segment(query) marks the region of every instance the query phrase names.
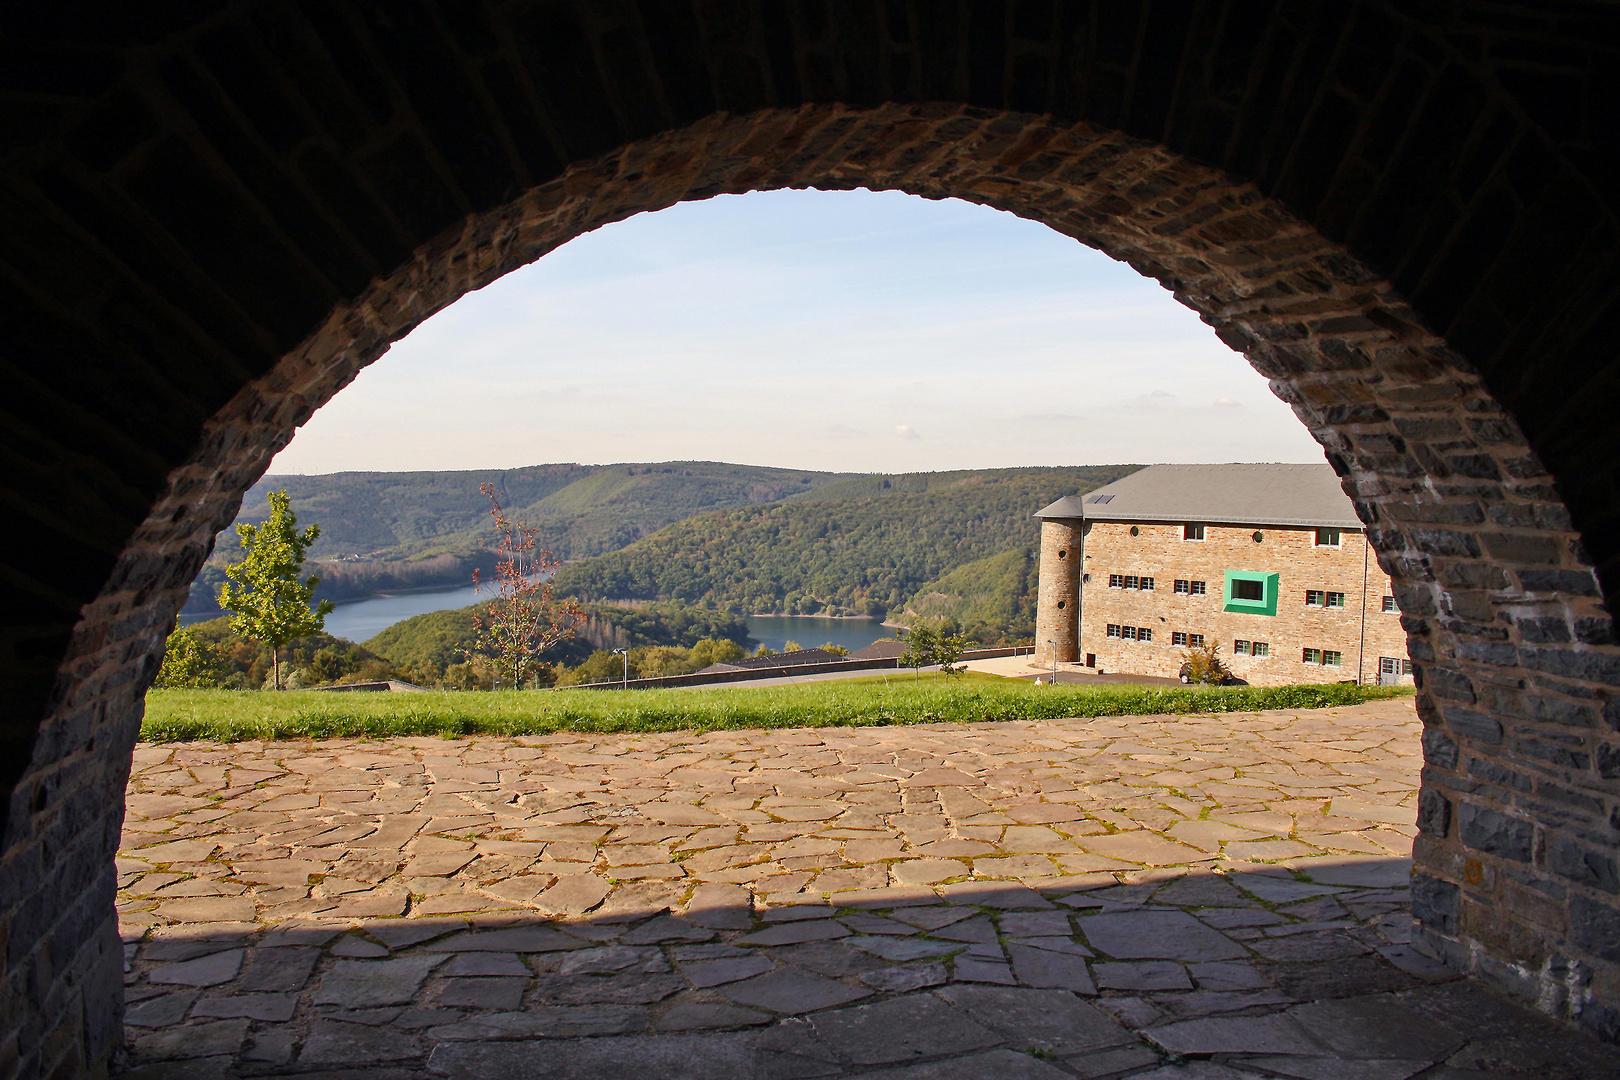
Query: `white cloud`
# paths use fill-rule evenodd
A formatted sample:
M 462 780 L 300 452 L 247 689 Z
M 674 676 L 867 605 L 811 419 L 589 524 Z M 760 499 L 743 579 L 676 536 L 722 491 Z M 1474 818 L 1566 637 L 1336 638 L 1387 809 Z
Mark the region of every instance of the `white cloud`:
M 1222 397 L 1213 402 L 1216 407 L 1242 407 L 1240 402 L 1230 397 Z
M 895 427 L 895 434 L 902 439 L 911 440 L 916 440 L 922 437 L 913 429 L 911 425 L 902 424 Z

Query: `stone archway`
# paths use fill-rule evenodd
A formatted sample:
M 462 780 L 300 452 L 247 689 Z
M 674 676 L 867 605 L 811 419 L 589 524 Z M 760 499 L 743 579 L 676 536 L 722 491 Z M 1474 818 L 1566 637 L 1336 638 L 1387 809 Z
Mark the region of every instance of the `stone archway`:
M 1505 737 L 1518 746 L 1538 737 L 1534 719 L 1515 727 L 1500 704 L 1510 692 L 1547 726 L 1579 718 L 1602 683 L 1579 670 L 1611 652 L 1579 644 L 1576 632 L 1606 623 L 1593 576 L 1546 472 L 1476 374 L 1414 315 L 1389 284 L 1255 190 L 1158 147 L 1114 133 L 1034 116 L 940 107 L 891 106 L 872 110 L 814 107 L 714 117 L 686 130 L 628 145 L 465 224 L 418 251 L 408 265 L 334 311 L 324 325 L 210 419 L 200 444 L 126 549 L 110 584 L 85 613 L 64 671 L 72 686 L 46 728 L 24 791 L 71 779 L 68 749 L 88 718 L 114 780 L 127 753 L 165 634 L 214 535 L 234 515 L 243 492 L 312 412 L 419 322 L 464 294 L 601 224 L 696 197 L 782 187 L 899 189 L 927 197 L 962 197 L 1039 220 L 1158 279 L 1262 371 L 1322 444 L 1369 526 L 1382 563 L 1396 581 L 1420 675 L 1428 757 L 1417 897 L 1432 945 L 1461 967 L 1492 961 L 1515 965 L 1528 989 L 1567 978 L 1554 956 L 1596 952 L 1576 937 L 1526 923 L 1507 892 L 1458 895 L 1484 873 L 1533 872 L 1534 856 L 1498 844 L 1532 819 L 1473 776 L 1494 765 Z M 1581 831 L 1544 822 L 1550 851 L 1581 850 Z M 1572 878 L 1556 860 L 1540 869 L 1548 881 Z

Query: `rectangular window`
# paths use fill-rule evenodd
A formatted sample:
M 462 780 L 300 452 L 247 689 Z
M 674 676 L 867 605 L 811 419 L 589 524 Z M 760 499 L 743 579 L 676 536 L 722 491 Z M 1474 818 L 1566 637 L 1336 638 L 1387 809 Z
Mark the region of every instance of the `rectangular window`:
M 1121 628 L 1119 624 L 1107 624 L 1106 629 L 1106 637 L 1113 639 L 1117 639 L 1121 637 Z
M 1188 634 L 1188 642 L 1189 646 L 1195 648 L 1202 648 L 1205 644 L 1205 636 L 1201 634 Z
M 1330 547 L 1337 548 L 1342 546 L 1341 530 L 1333 528 L 1317 528 L 1315 532 L 1315 547 Z
M 1144 591 L 1154 591 L 1155 587 L 1155 579 L 1152 577 L 1144 577 L 1140 578 L 1140 589 Z
M 1128 589 L 1135 589 L 1139 588 L 1139 577 L 1132 575 L 1126 575 L 1123 580 L 1123 588 Z
M 1183 579 L 1175 579 L 1174 586 L 1174 594 L 1190 594 L 1190 581 Z
M 1326 606 L 1343 608 L 1345 605 L 1345 594 L 1342 592 L 1330 592 L 1326 592 Z
M 1388 595 L 1382 596 L 1382 611 L 1388 613 L 1398 613 L 1399 609 L 1397 605 L 1395 597 Z
M 1197 580 L 1190 581 L 1190 595 L 1207 595 L 1206 582 Z
M 1320 664 L 1322 661 L 1322 653 L 1320 649 L 1308 648 L 1302 649 L 1302 662 L 1308 664 Z
M 1184 540 L 1193 541 L 1201 541 L 1205 540 L 1205 526 L 1201 524 L 1186 524 L 1184 527 Z
M 1280 574 L 1255 571 L 1227 570 L 1225 574 L 1223 610 L 1227 612 L 1272 616 L 1276 616 L 1280 584 Z
M 1129 626 L 1120 626 L 1122 640 L 1136 640 L 1137 637 L 1136 628 Z
M 1108 585 L 1111 588 L 1124 588 L 1124 576 L 1117 574 L 1109 574 Z
M 1172 646 L 1186 646 L 1188 643 L 1188 635 L 1184 632 L 1172 632 Z
M 1412 674 L 1412 662 L 1408 659 L 1402 658 L 1380 657 L 1380 674 L 1400 676 Z
M 1137 628 L 1136 635 L 1137 640 L 1142 641 L 1152 641 L 1152 630 L 1149 628 Z
M 1269 643 L 1258 641 L 1253 641 L 1251 647 L 1253 656 L 1260 657 L 1269 655 Z
M 1233 582 L 1233 598 L 1248 601 L 1263 602 L 1265 598 L 1264 582 L 1258 580 L 1248 579 L 1241 579 Z
M 1233 655 L 1249 655 L 1251 643 L 1246 640 L 1238 639 L 1233 642 Z
M 1323 606 L 1325 601 L 1325 592 L 1318 590 L 1307 590 L 1305 596 L 1305 602 L 1307 606 Z
M 1322 663 L 1327 666 L 1340 666 L 1342 662 L 1342 653 L 1338 651 L 1324 650 Z

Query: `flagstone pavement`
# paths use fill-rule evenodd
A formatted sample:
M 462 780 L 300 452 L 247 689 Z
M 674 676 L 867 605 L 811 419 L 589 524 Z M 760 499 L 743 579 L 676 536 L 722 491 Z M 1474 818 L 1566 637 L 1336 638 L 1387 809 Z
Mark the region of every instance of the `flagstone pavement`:
M 510 1077 L 789 1078 L 872 1076 L 894 1080 L 1142 1076 L 1162 1080 L 1620 1077 L 1616 1052 L 1451 974 L 1410 949 L 1406 881 L 1415 812 L 1419 731 L 1410 698 L 1330 710 L 928 726 L 494 738 L 138 746 L 119 864 L 130 1076 Z

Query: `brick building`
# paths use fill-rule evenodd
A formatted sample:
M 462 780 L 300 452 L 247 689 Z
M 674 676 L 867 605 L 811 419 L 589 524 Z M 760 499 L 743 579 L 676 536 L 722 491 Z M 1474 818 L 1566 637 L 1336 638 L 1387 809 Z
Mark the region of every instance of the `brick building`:
M 1342 681 L 1412 684 L 1411 666 L 1390 579 L 1376 564 L 1361 523 L 1328 464 L 1154 465 L 1081 497 L 1065 497 L 1042 510 L 1042 569 L 1038 616 L 1038 655 L 1105 671 L 1175 677 L 1189 648 L 1214 643 L 1236 676 L 1257 685 Z

